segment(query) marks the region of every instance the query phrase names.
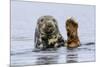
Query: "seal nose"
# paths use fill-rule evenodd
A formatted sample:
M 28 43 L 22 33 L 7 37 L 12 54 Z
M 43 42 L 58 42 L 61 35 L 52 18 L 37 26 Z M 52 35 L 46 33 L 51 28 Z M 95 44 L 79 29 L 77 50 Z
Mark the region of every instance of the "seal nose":
M 53 26 L 51 25 L 50 23 L 48 26 L 49 28 Z
M 48 26 L 49 28 L 53 26 L 52 25 L 51 22 L 48 22 L 47 24 L 47 28 Z

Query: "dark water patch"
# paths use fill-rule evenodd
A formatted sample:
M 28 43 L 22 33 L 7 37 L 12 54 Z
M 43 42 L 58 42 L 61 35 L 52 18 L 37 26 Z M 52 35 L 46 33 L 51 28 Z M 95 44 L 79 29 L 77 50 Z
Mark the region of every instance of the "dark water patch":
M 37 64 L 52 64 L 57 63 L 57 57 L 59 57 L 55 55 L 55 56 L 50 55 L 48 56 L 42 56 L 38 58 L 37 59 L 36 65 Z
M 36 49 L 32 50 L 24 49 L 23 52 L 15 52 L 17 53 L 11 52 L 10 56 L 11 54 L 11 56 L 14 55 L 20 55 L 32 53 L 41 53 L 42 54 L 49 53 L 47 54 L 52 53 L 56 53 L 57 50 L 52 48 L 51 48 L 49 49 L 48 49 L 44 51 L 45 50 Z
M 12 67 L 22 67 L 24 66 L 14 65 L 9 66 Z
M 26 37 L 22 36 L 20 37 L 11 37 L 12 41 L 29 41 L 34 40 L 30 37 Z
M 13 53 L 9 54 L 12 56 L 13 55 L 21 55 L 31 53 L 33 51 L 26 51 L 22 52 Z
M 66 49 L 68 53 L 69 52 L 77 52 L 78 48 L 74 48 L 70 49 Z
M 66 58 L 72 59 L 79 58 L 76 56 L 70 56 Z
M 82 50 L 89 51 L 95 51 L 95 49 L 89 48 L 78 48 L 78 50 Z
M 76 54 L 70 54 L 66 56 L 70 57 L 73 56 L 71 57 L 78 55 Z
M 47 51 L 52 52 L 54 52 L 58 50 L 55 48 L 50 48 L 43 50 L 34 48 L 36 49 L 32 50 L 32 52 L 49 52 Z
M 67 63 L 77 63 L 79 61 L 73 60 L 67 60 Z
M 91 45 L 95 45 L 95 42 L 90 42 L 86 43 L 81 43 L 81 45 L 88 45 L 86 46 Z

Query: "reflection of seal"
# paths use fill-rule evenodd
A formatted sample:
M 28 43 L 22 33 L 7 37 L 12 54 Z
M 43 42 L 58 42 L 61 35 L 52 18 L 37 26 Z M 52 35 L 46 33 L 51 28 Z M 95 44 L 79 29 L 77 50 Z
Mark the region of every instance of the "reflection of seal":
M 57 23 L 56 19 L 55 19 L 51 16 L 43 16 L 39 18 L 37 24 L 37 26 L 35 32 L 35 43 L 36 47 L 35 45 L 36 48 L 44 49 L 45 48 L 58 47 L 64 44 L 64 41 L 58 29 Z
M 72 18 L 69 18 L 66 22 L 66 27 L 68 39 L 67 40 L 67 47 L 70 48 L 74 48 L 79 46 L 80 44 L 79 37 L 78 36 L 78 32 L 77 34 L 78 30 L 78 25 L 76 21 Z M 65 43 L 65 45 L 66 45 L 66 44 Z

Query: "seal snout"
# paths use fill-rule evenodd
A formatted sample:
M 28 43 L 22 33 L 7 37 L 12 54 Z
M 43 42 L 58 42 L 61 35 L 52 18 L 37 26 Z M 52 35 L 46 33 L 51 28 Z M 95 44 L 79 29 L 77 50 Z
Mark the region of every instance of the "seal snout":
M 51 33 L 53 32 L 55 28 L 54 29 L 54 25 L 51 21 L 47 21 L 45 27 L 45 33 L 48 33 L 46 34 Z

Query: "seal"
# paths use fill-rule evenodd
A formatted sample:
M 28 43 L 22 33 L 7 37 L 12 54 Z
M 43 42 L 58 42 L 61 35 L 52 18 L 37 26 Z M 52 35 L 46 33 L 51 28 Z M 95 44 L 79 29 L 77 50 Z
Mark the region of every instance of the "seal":
M 78 35 L 78 24 L 75 20 L 75 19 L 71 17 L 72 18 L 67 19 L 66 24 L 67 37 L 67 41 L 65 42 L 65 46 L 67 46 L 69 48 L 75 48 L 79 46 L 80 45 L 80 41 Z
M 34 35 L 35 39 L 35 47 L 41 49 L 52 48 L 56 48 L 64 45 L 64 41 L 62 36 L 59 31 L 57 23 L 57 21 L 53 16 L 47 15 L 45 16 L 41 16 L 37 21 L 37 25 L 35 31 L 35 37 Z

